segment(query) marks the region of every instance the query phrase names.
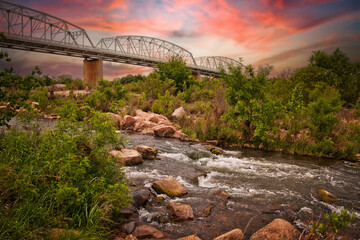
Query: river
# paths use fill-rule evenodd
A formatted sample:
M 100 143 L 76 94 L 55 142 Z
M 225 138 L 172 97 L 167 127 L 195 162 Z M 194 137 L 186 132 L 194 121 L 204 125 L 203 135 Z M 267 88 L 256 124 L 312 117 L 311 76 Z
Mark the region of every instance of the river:
M 256 231 L 276 218 L 282 218 L 292 223 L 301 231 L 308 226 L 311 219 L 317 220 L 319 216 L 335 211 L 339 212 L 343 208 L 356 215 L 357 219 L 347 229 L 346 233 L 356 239 L 360 239 L 360 169 L 359 164 L 354 164 L 349 162 L 289 155 L 271 152 L 250 150 L 225 151 L 223 155 L 215 155 L 206 150 L 205 144 L 179 141 L 175 139 L 162 139 L 147 135 L 141 135 L 131 134 L 125 147 L 131 148 L 141 144 L 156 148 L 161 160 L 147 160 L 143 164 L 124 168 L 125 174 L 131 183 L 133 189 L 147 188 L 156 194 L 151 188 L 152 181 L 171 175 L 186 187 L 188 194 L 182 197 L 171 199 L 162 194 L 166 201 L 161 204 L 153 204 L 139 210 L 141 221 L 156 227 L 165 233 L 172 239 L 194 234 L 204 240 L 212 238 L 236 228 L 245 229 L 248 224 L 245 234 L 247 240 Z M 191 205 L 194 210 L 195 220 L 177 223 L 169 222 L 165 206 L 170 202 L 174 201 Z M 319 201 L 316 193 L 317 189 L 324 189 L 339 197 L 339 202 L 330 204 Z M 225 191 L 232 197 L 224 205 L 213 193 L 219 189 Z

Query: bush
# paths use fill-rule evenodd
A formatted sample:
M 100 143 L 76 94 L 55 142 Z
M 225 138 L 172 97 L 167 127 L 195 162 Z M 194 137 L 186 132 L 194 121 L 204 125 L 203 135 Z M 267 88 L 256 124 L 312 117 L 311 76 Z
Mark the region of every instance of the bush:
M 106 112 L 113 110 L 114 106 L 116 108 L 122 107 L 125 104 L 123 100 L 126 98 L 126 90 L 123 89 L 120 83 L 121 82 L 117 82 L 99 81 L 98 85 L 95 91 L 89 96 L 85 99 L 85 102 L 90 106 L 96 109 L 101 111 Z
M 118 166 L 114 162 L 108 155 L 108 146 L 121 143 L 106 115 L 89 109 L 89 114 L 87 120 L 83 122 L 71 121 L 62 119 L 53 131 L 42 132 L 38 129 L 32 129 L 28 131 L 12 130 L 0 136 L 0 192 L 0 239 L 51 238 L 49 229 L 76 229 L 84 233 L 83 238 L 103 237 L 110 232 L 112 225 L 112 214 L 129 203 L 128 189 L 125 184 Z

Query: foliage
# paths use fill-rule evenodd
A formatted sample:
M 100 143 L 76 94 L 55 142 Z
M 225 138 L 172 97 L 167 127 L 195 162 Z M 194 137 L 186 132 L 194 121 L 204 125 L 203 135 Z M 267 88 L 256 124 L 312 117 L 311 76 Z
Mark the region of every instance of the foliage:
M 161 62 L 157 64 L 157 68 L 155 71 L 155 73 L 159 74 L 161 81 L 165 81 L 166 79 L 170 79 L 174 80 L 174 83 L 176 88 L 176 92 L 180 92 L 185 90 L 190 87 L 190 86 L 193 82 L 193 79 L 188 76 L 191 74 L 191 70 L 187 67 L 185 61 L 180 58 L 174 57 L 173 57 L 167 62 Z
M 120 82 L 111 82 L 102 80 L 98 82 L 98 85 L 94 92 L 84 100 L 90 106 L 98 110 L 100 110 L 104 112 L 107 112 L 112 110 L 112 106 L 120 106 L 124 105 L 124 101 L 122 100 L 126 98 L 126 92 L 122 87 Z
M 170 117 L 173 112 L 180 104 L 179 105 L 179 100 L 174 97 L 176 96 L 171 95 L 169 91 L 167 89 L 164 95 L 159 95 L 157 100 L 155 100 L 151 108 L 151 111 L 157 113 L 162 114 L 168 117 Z
M 75 119 L 67 119 L 64 114 L 54 130 L 42 132 L 36 128 L 27 131 L 17 130 L 12 130 L 0 136 L 0 169 L 1 173 L 0 188 L 2 193 L 0 197 L 0 239 L 49 238 L 51 233 L 47 230 L 58 228 L 65 229 L 77 229 L 86 234 L 79 238 L 103 237 L 107 235 L 112 225 L 112 213 L 114 213 L 129 202 L 128 191 L 118 167 L 107 154 L 109 144 L 117 144 L 122 143 L 106 115 L 87 108 L 87 119 L 82 122 L 74 121 Z M 64 105 L 63 108 L 69 108 L 75 111 L 80 111 L 70 106 Z M 67 114 L 72 117 L 77 114 Z
M 326 137 L 330 137 L 332 131 L 336 123 L 339 121 L 336 114 L 341 108 L 342 102 L 340 99 L 340 95 L 337 90 L 329 86 L 323 85 L 321 84 L 316 86 L 314 90 L 310 92 L 310 99 L 312 100 L 308 107 L 309 115 L 311 118 L 311 130 L 314 137 L 319 141 Z
M 236 125 L 242 123 L 243 131 L 243 137 L 245 141 L 260 140 L 265 142 L 271 140 L 268 136 L 268 132 L 270 129 L 273 122 L 276 118 L 277 108 L 277 103 L 271 100 L 266 96 L 265 91 L 268 80 L 266 78 L 263 73 L 255 74 L 254 70 L 251 65 L 245 67 L 245 69 L 241 66 L 230 66 L 229 67 L 230 74 L 226 74 L 224 70 L 222 70 L 221 74 L 226 84 L 226 97 L 231 108 L 227 111 L 227 115 L 223 119 L 232 120 Z
M 27 75 L 23 77 L 19 75 L 14 75 L 12 71 L 6 69 L 0 72 L 0 104 L 6 107 L 0 109 L 0 126 L 7 126 L 9 121 L 15 116 L 17 115 L 17 110 L 19 111 L 21 108 L 30 111 L 31 107 L 28 101 L 30 92 L 34 88 L 44 86 L 43 80 L 39 77 L 42 73 L 38 67 L 35 67 L 31 74 Z
M 43 112 L 45 112 L 50 103 L 50 101 L 48 98 L 48 88 L 46 87 L 38 87 L 30 92 L 29 97 L 31 101 L 39 103 L 39 109 Z
M 112 81 L 116 82 L 120 82 L 121 84 L 125 84 L 141 82 L 145 80 L 144 79 L 145 77 L 140 74 L 136 74 L 138 75 L 128 75 L 124 77 L 120 78 L 116 78 Z
M 328 73 L 328 79 L 332 79 L 333 74 L 337 76 L 337 82 L 329 82 L 329 85 L 333 86 L 339 89 L 342 99 L 348 104 L 355 104 L 359 97 L 360 87 L 360 63 L 351 63 L 348 57 L 340 50 L 336 49 L 332 54 L 327 54 L 322 51 L 314 51 L 312 55 L 309 60 L 309 68 L 313 67 L 320 68 L 324 72 Z
M 340 230 L 345 228 L 348 225 L 355 219 L 355 215 L 353 214 L 349 214 L 346 209 L 343 208 L 340 213 L 332 212 L 334 213 L 326 214 L 325 217 L 326 223 L 312 222 L 311 223 L 312 226 L 311 233 L 314 233 L 321 237 L 326 238 L 334 237 Z

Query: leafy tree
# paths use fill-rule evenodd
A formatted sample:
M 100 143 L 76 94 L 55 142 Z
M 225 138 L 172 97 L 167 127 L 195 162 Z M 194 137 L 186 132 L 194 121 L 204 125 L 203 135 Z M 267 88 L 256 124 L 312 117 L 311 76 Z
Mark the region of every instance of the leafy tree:
M 157 64 L 157 68 L 154 72 L 159 74 L 162 81 L 166 81 L 164 80 L 169 79 L 175 80 L 174 81 L 176 88 L 176 92 L 180 92 L 185 90 L 185 89 L 189 88 L 193 81 L 194 80 L 190 77 L 191 71 L 186 65 L 185 61 L 180 58 L 176 57 L 172 57 L 168 62 L 161 62 Z
M 359 97 L 360 87 L 360 63 L 351 63 L 348 57 L 341 50 L 337 49 L 331 54 L 327 54 L 322 51 L 315 51 L 309 60 L 309 67 L 315 67 L 320 68 L 326 71 L 330 75 L 334 74 L 339 78 L 338 82 L 334 83 L 329 83 L 330 85 L 335 87 L 340 90 L 341 98 L 349 104 L 355 104 Z
M 267 98 L 265 94 L 266 85 L 268 81 L 263 73 L 258 74 L 256 75 L 251 65 L 245 67 L 245 69 L 241 66 L 235 66 L 229 65 L 229 74 L 225 73 L 224 69 L 221 70 L 221 75 L 226 84 L 226 97 L 231 108 L 229 109 L 225 118 L 234 123 L 239 125 L 242 121 L 243 125 L 244 140 L 249 141 L 254 140 L 253 137 L 265 142 L 271 139 L 268 138 L 268 133 L 276 117 L 277 109 L 277 103 Z
M 117 82 L 118 80 L 121 84 L 125 84 L 134 83 L 141 81 L 144 81 L 144 76 L 143 76 L 140 74 L 134 75 L 130 75 L 130 74 L 126 76 L 121 78 L 116 78 L 112 81 Z

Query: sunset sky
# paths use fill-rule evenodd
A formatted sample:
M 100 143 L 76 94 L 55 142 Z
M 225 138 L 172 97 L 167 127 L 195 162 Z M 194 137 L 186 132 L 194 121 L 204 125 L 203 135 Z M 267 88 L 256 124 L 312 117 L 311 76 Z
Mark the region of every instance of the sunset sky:
M 183 47 L 193 53 L 194 57 L 207 56 L 225 56 L 236 59 L 243 58 L 245 64 L 269 64 L 274 65 L 275 74 L 288 67 L 295 68 L 305 66 L 313 50 L 323 50 L 330 53 L 338 47 L 347 54 L 352 61 L 360 61 L 360 0 L 162 0 L 21 0 L 9 0 L 11 2 L 39 10 L 66 20 L 85 29 L 95 45 L 102 37 L 110 37 L 120 35 L 142 35 L 160 38 L 174 43 Z M 82 59 L 22 51 L 8 50 L 12 60 L 10 64 L 14 66 L 17 73 L 23 74 L 31 72 L 33 66 L 38 65 L 44 74 L 70 74 L 74 77 L 82 78 Z M 152 69 L 114 63 L 104 63 L 104 78 L 109 80 L 123 75 L 149 72 Z M 6 66 L 2 60 L 0 67 Z

